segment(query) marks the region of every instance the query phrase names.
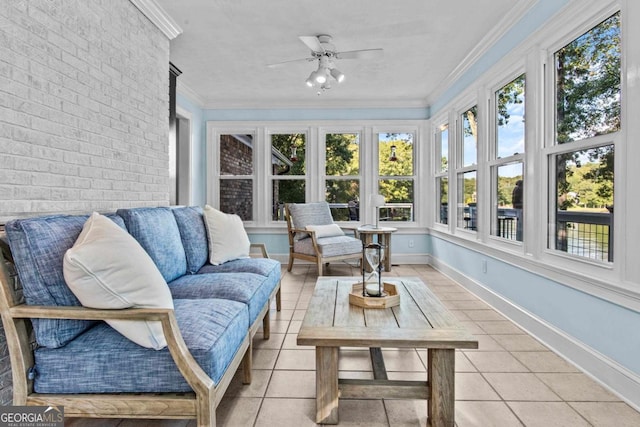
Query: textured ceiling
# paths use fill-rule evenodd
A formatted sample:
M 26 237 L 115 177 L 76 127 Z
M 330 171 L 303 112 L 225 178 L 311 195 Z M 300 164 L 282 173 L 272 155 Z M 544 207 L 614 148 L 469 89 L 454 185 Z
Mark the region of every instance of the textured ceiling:
M 179 78 L 180 83 L 207 108 L 340 107 L 422 107 L 439 92 L 455 70 L 467 63 L 467 57 L 482 47 L 481 41 L 506 30 L 517 14 L 522 13 L 522 5 L 533 3 L 525 0 L 453 0 L 445 1 L 423 0 L 327 0 L 323 2 L 303 0 L 155 0 L 182 29 L 183 33 L 171 41 L 171 60 L 183 73 Z M 310 52 L 297 36 L 330 34 L 338 51 L 377 48 L 384 48 L 382 59 L 340 60 L 335 64 L 346 76 L 345 81 L 320 95 L 305 85 L 306 77 L 317 67 L 317 63 L 299 62 L 276 68 L 267 68 L 267 64 L 308 57 Z

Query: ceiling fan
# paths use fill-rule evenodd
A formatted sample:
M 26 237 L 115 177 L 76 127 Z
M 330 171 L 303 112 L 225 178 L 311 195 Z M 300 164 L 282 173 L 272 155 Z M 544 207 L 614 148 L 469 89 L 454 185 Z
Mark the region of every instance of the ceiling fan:
M 307 62 L 318 61 L 318 68 L 311 73 L 306 81 L 307 86 L 312 87 L 318 87 L 322 90 L 326 90 L 331 88 L 331 78 L 340 83 L 344 80 L 345 75 L 335 67 L 335 61 L 342 59 L 368 59 L 380 57 L 383 53 L 383 49 L 379 48 L 338 52 L 332 42 L 332 36 L 323 34 L 316 36 L 300 36 L 299 38 L 311 51 L 311 56 L 306 58 L 297 59 L 268 65 L 268 67 L 276 67 L 291 63 L 300 62 Z

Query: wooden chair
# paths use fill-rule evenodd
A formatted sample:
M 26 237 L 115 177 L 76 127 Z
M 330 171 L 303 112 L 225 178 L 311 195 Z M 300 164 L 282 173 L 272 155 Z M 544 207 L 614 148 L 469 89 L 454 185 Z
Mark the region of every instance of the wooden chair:
M 323 274 L 323 266 L 333 261 L 356 260 L 362 265 L 362 244 L 360 240 L 346 235 L 340 231 L 328 236 L 326 231 L 312 229 L 318 226 L 333 230 L 340 229 L 333 222 L 328 203 L 324 202 L 317 202 L 304 204 L 285 204 L 285 216 L 287 223 L 289 246 L 289 253 L 288 272 L 292 269 L 294 260 L 299 259 L 316 263 L 319 277 Z

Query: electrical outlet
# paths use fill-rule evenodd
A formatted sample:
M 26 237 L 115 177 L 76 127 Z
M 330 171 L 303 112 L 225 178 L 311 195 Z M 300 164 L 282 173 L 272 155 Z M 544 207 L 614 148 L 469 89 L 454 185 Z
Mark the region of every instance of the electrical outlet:
M 408 247 L 411 248 L 415 247 L 414 246 L 414 241 L 413 239 L 409 239 L 408 243 Z

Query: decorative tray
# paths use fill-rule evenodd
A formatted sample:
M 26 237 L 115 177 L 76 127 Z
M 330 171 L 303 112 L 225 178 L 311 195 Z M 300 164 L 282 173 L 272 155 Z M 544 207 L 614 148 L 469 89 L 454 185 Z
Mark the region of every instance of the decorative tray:
M 363 296 L 363 282 L 359 282 L 354 284 L 350 293 L 349 294 L 349 302 L 350 304 L 365 308 L 387 308 L 400 305 L 400 296 L 395 285 L 390 283 L 384 282 L 382 296 Z M 370 285 L 372 283 L 366 283 L 366 285 Z

